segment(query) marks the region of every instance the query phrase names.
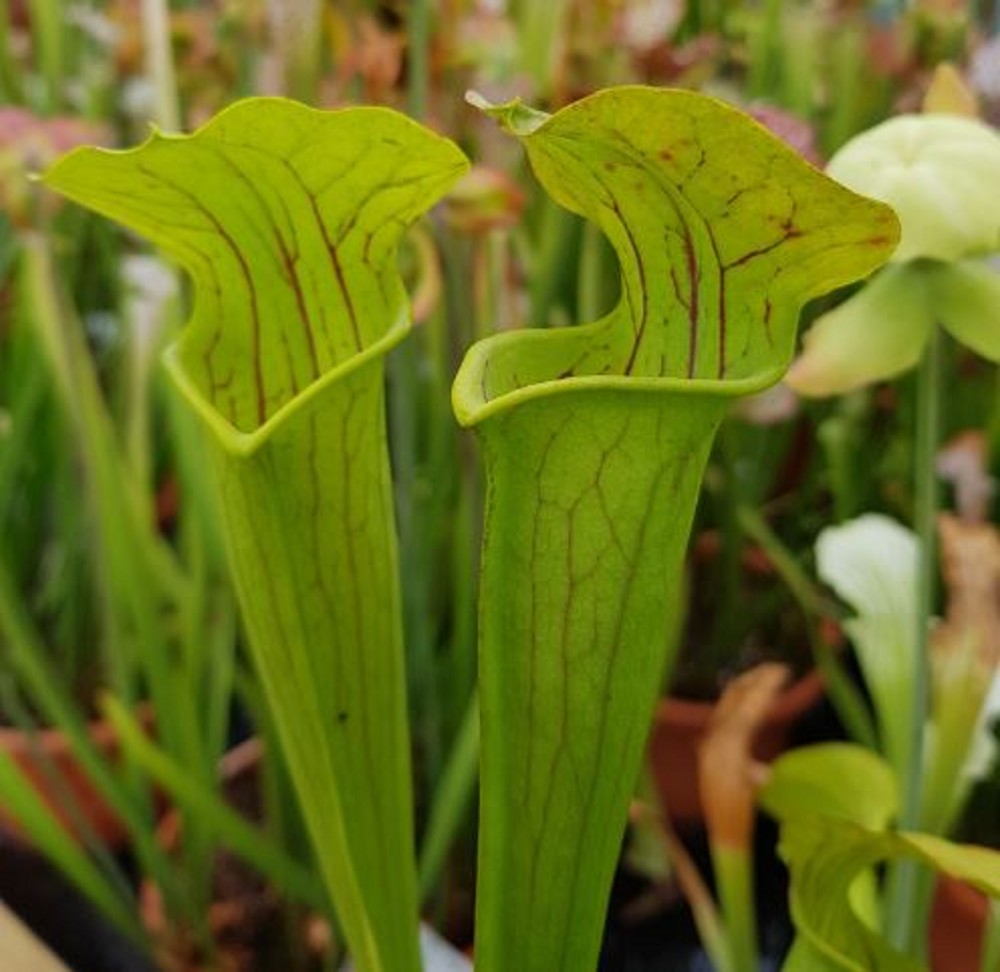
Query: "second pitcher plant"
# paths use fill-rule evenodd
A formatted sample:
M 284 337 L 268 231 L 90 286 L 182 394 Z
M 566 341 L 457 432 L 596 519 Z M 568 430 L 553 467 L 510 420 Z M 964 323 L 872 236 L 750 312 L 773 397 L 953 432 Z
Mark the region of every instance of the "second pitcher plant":
M 898 237 L 898 224 L 888 207 L 856 195 L 819 173 L 753 120 L 713 99 L 688 92 L 631 87 L 601 92 L 547 117 L 515 103 L 484 109 L 520 140 L 541 183 L 558 203 L 598 225 L 614 246 L 621 268 L 621 302 L 603 320 L 577 327 L 503 333 L 472 348 L 457 377 L 452 398 L 459 421 L 475 428 L 484 451 L 488 486 L 482 569 L 480 653 L 482 776 L 476 963 L 479 972 L 584 972 L 595 967 L 610 883 L 676 615 L 680 572 L 701 478 L 716 428 L 733 397 L 758 391 L 779 380 L 793 353 L 799 311 L 808 299 L 869 273 L 886 260 Z

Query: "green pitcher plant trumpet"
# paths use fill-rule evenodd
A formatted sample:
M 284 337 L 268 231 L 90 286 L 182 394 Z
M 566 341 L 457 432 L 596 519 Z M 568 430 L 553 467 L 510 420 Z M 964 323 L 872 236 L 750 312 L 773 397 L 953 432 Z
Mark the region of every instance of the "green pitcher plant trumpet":
M 258 98 L 235 103 L 191 136 L 154 135 L 133 151 L 76 150 L 43 176 L 48 186 L 151 239 L 194 280 L 194 315 L 167 353 L 167 365 L 183 398 L 208 430 L 226 541 L 248 637 L 326 885 L 357 967 L 364 972 L 412 972 L 419 969 L 410 764 L 395 527 L 384 418 L 383 358 L 409 331 L 408 301 L 394 259 L 405 228 L 432 205 L 468 165 L 456 145 L 387 108 L 318 111 L 284 99 Z
M 460 423 L 474 428 L 483 449 L 487 480 L 480 605 L 481 784 L 475 965 L 482 972 L 581 972 L 595 968 L 608 893 L 661 675 L 670 661 L 682 562 L 708 451 L 729 402 L 779 381 L 793 354 L 799 312 L 807 300 L 870 273 L 887 259 L 898 239 L 898 222 L 889 207 L 854 194 L 820 173 L 748 116 L 712 98 L 687 91 L 624 87 L 600 92 L 548 116 L 515 102 L 493 107 L 474 95 L 474 101 L 522 143 L 538 180 L 560 205 L 597 224 L 612 243 L 621 267 L 621 298 L 607 317 L 579 327 L 505 332 L 472 346 L 455 380 L 452 403 Z

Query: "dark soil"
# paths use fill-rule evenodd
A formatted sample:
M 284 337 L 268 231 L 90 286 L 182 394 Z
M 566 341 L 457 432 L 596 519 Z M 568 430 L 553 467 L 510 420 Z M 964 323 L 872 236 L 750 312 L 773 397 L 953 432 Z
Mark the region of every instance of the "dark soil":
M 663 911 L 637 923 L 627 917 L 627 904 L 644 891 L 644 883 L 620 870 L 613 890 L 599 972 L 713 972 L 713 968 L 700 944 L 690 912 L 683 900 L 666 906 Z M 756 845 L 756 894 L 761 948 L 764 956 L 760 966 L 761 972 L 778 969 L 791 942 L 792 934 L 787 906 L 787 875 L 775 856 L 775 829 L 768 821 L 759 824 Z M 684 841 L 703 874 L 707 875 L 710 869 L 707 841 L 703 833 L 685 834 Z
M 75 972 L 155 972 L 154 966 L 112 927 L 40 856 L 6 836 L 0 835 L 0 898 Z M 121 862 L 128 870 L 130 862 L 126 859 Z
M 167 968 L 185 972 L 209 968 L 237 972 L 320 972 L 325 958 L 307 945 L 308 928 L 319 929 L 320 922 L 301 908 L 285 902 L 258 872 L 231 853 L 221 849 L 215 856 L 212 878 L 212 903 L 209 910 L 208 923 L 216 950 L 215 959 L 199 955 L 181 935 L 166 938 L 164 960 Z M 260 821 L 259 763 L 249 762 L 232 778 L 225 781 L 226 800 L 247 819 Z M 165 835 L 168 843 L 175 838 L 175 834 Z
M 714 701 L 733 677 L 763 662 L 782 662 L 791 668 L 793 680 L 803 676 L 814 664 L 804 616 L 785 585 L 775 574 L 765 555 L 758 548 L 748 547 L 742 551 L 740 584 L 720 614 L 720 591 L 722 587 L 722 566 L 717 535 L 709 533 L 696 540 L 687 565 L 686 582 L 688 595 L 687 612 L 675 667 L 669 685 L 670 695 L 694 701 Z

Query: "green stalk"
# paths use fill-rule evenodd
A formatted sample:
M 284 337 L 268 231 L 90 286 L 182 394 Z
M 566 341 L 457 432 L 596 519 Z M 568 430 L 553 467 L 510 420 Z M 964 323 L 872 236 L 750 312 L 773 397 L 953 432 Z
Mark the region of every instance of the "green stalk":
M 997 458 L 1000 454 L 1000 368 L 996 368 L 994 372 L 993 391 L 988 423 L 986 427 L 988 448 L 986 463 L 986 468 L 994 468 Z
M 994 900 L 989 900 L 987 918 L 984 935 L 980 968 L 979 972 L 1000 972 L 1000 901 Z
M 63 105 L 63 86 L 66 75 L 66 41 L 64 20 L 60 0 L 28 0 L 32 26 L 32 39 L 35 46 L 36 66 L 44 80 L 44 92 L 42 98 L 42 110 L 48 114 L 55 114 Z
M 23 236 L 24 287 L 60 393 L 75 430 L 90 504 L 97 524 L 102 586 L 107 604 L 106 623 L 110 640 L 120 647 L 107 653 L 106 660 L 116 694 L 135 703 L 140 665 L 160 672 L 150 689 L 166 691 L 171 679 L 162 665 L 166 655 L 161 613 L 163 606 L 155 601 L 163 555 L 140 496 L 128 476 L 80 324 L 61 291 L 50 241 L 41 232 Z M 145 650 L 137 654 L 125 646 L 133 636 L 144 643 Z
M 731 972 L 758 972 L 759 943 L 755 922 L 756 910 L 754 900 L 752 855 L 748 850 L 712 844 L 712 859 Z
M 582 231 L 578 276 L 578 285 L 576 299 L 578 316 L 584 320 L 596 320 L 604 308 L 604 251 L 605 243 L 598 228 L 593 223 L 586 223 Z
M 390 448 L 393 472 L 393 496 L 398 528 L 400 575 L 408 580 L 401 591 L 409 694 L 412 700 L 415 735 L 429 779 L 435 779 L 440 764 L 439 707 L 434 685 L 435 656 L 432 629 L 430 586 L 434 580 L 434 570 L 427 557 L 427 541 L 424 519 L 425 510 L 418 494 L 418 408 L 423 404 L 419 379 L 420 350 L 415 340 L 393 350 L 386 361 Z
M 676 880 L 690 908 L 699 939 L 716 972 L 734 972 L 727 929 L 716 902 L 697 865 L 682 841 L 671 828 L 668 819 L 659 811 L 657 815 L 650 814 L 650 820 L 640 822 L 639 826 L 649 826 L 655 828 L 654 837 L 663 842 Z M 648 767 L 640 786 L 648 789 L 653 784 L 648 778 Z
M 49 723 L 64 732 L 75 756 L 96 790 L 125 823 L 144 868 L 153 875 L 167 897 L 177 892 L 169 864 L 154 838 L 150 808 L 137 798 L 135 787 L 118 778 L 91 740 L 85 719 L 58 676 L 48 662 L 48 655 L 12 582 L 5 563 L 0 558 L 0 626 L 7 651 L 6 659 L 34 707 Z M 51 833 L 51 815 L 47 810 L 25 816 L 15 807 L 11 807 L 30 829 L 36 825 L 45 833 Z M 51 843 L 60 856 L 60 840 Z M 5 794 L 13 784 L 4 786 Z
M 569 0 L 551 0 L 539 3 L 534 0 L 519 0 L 514 6 L 514 15 L 517 22 L 521 69 L 533 80 L 537 94 L 544 96 L 551 94 L 555 79 L 554 75 L 562 30 L 569 7 Z
M 730 425 L 723 429 L 719 437 L 716 454 L 722 467 L 721 486 L 716 496 L 721 538 L 721 547 L 713 579 L 718 593 L 718 608 L 712 619 L 711 632 L 707 645 L 705 670 L 713 675 L 723 669 L 727 661 L 739 647 L 739 632 L 745 610 L 742 588 L 744 575 L 743 560 L 744 537 L 738 513 L 741 503 L 741 490 L 737 467 L 736 430 Z
M 813 657 L 823 676 L 826 689 L 852 740 L 877 751 L 877 735 L 873 721 L 860 691 L 847 676 L 829 648 L 820 641 L 814 621 L 827 613 L 824 597 L 793 555 L 774 532 L 757 509 L 743 503 L 737 512 L 741 529 L 760 546 L 796 601 L 806 621 Z
M 916 830 L 921 825 L 924 778 L 924 739 L 929 708 L 931 683 L 930 660 L 930 622 L 935 610 L 938 489 L 935 465 L 941 425 L 942 386 L 942 337 L 940 329 L 934 325 L 917 374 L 917 403 L 914 460 L 915 471 L 915 530 L 920 540 L 921 550 L 917 584 L 917 617 L 913 683 L 910 705 L 910 731 L 908 770 L 902 784 L 904 790 L 899 823 L 903 829 Z M 918 939 L 925 925 L 921 904 L 929 899 L 922 889 L 928 879 L 912 861 L 900 861 L 890 879 L 886 930 L 889 940 L 909 953 L 921 950 Z
M 539 326 L 549 327 L 553 322 L 554 312 L 559 305 L 562 291 L 574 262 L 567 256 L 574 251 L 579 230 L 578 221 L 569 213 L 545 199 L 537 244 L 533 251 L 534 258 L 529 265 L 530 271 L 529 288 L 532 320 Z
M 283 75 L 283 94 L 310 103 L 318 102 L 322 70 L 324 43 L 323 3 L 318 0 L 273 0 L 267 8 L 273 42 Z
M 434 682 L 435 664 L 430 586 L 434 576 L 433 567 L 427 562 L 428 544 L 425 504 L 421 503 L 417 487 L 419 473 L 418 434 L 419 412 L 424 405 L 419 375 L 423 351 L 415 340 L 396 350 L 387 362 L 389 388 L 390 430 L 402 576 L 408 580 L 402 591 L 410 692 L 418 747 L 422 754 L 426 781 L 436 781 L 441 761 L 440 708 Z M 427 115 L 429 92 L 429 56 L 431 0 L 410 0 L 407 17 L 407 77 L 409 114 L 421 121 Z
M 902 826 L 915 826 L 919 821 L 921 809 L 924 741 L 931 688 L 931 620 L 935 614 L 937 581 L 937 519 L 939 508 L 939 491 L 936 466 L 942 420 L 943 335 L 939 327 L 933 327 L 917 378 L 917 420 L 915 459 L 915 528 L 921 543 L 921 552 L 918 595 L 917 664 L 915 670 L 911 731 L 912 773 L 906 783 L 902 821 Z
M 23 235 L 23 281 L 33 319 L 48 354 L 57 387 L 76 434 L 76 448 L 83 474 L 88 511 L 94 525 L 93 557 L 101 606 L 101 648 L 105 674 L 116 695 L 133 708 L 144 694 L 157 711 L 174 714 L 158 727 L 163 743 L 195 772 L 211 782 L 214 757 L 206 768 L 196 728 L 199 724 L 199 694 L 187 685 L 171 657 L 172 646 L 162 619 L 168 610 L 183 614 L 185 600 L 173 556 L 154 530 L 144 496 L 129 475 L 85 341 L 81 325 L 60 288 L 49 239 L 39 232 Z M 181 895 L 149 832 L 151 816 L 151 793 L 126 758 L 123 778 L 136 809 L 124 808 L 114 780 L 101 771 L 92 752 L 79 753 L 89 775 L 126 822 L 136 838 L 140 861 L 160 886 L 170 912 L 185 915 L 196 926 L 203 911 L 188 893 Z M 33 664 L 27 650 L 20 655 L 20 677 L 28 683 L 52 724 L 75 731 L 77 748 L 84 746 L 79 713 L 72 712 L 73 704 L 42 693 L 54 677 Z M 191 873 L 208 874 L 200 860 Z M 193 854 L 198 844 L 192 840 L 187 846 Z
M 832 102 L 828 115 L 821 123 L 821 144 L 825 153 L 831 153 L 838 149 L 864 124 L 864 101 L 881 82 L 869 72 L 864 37 L 856 22 L 847 21 L 829 39 L 832 60 L 831 83 L 839 95 Z
M 22 289 L 32 321 L 46 354 L 55 385 L 76 438 L 90 515 L 96 519 L 99 531 L 104 521 L 101 515 L 104 498 L 111 499 L 117 516 L 130 516 L 128 501 L 117 493 L 118 477 L 112 466 L 114 462 L 113 432 L 109 417 L 101 406 L 101 394 L 94 371 L 88 366 L 89 358 L 85 340 L 75 320 L 70 320 L 59 290 L 49 240 L 40 233 L 31 233 L 22 238 Z M 111 684 L 121 696 L 135 702 L 137 693 L 135 668 L 127 648 L 126 623 L 109 590 L 109 570 L 98 573 L 98 588 L 101 597 L 102 661 Z M 114 542 L 110 534 L 100 538 Z
M 23 249 L 25 287 L 66 408 L 74 424 L 91 513 L 94 519 L 100 594 L 103 608 L 103 659 L 112 688 L 128 704 L 134 706 L 144 691 L 156 711 L 173 715 L 158 724 L 165 746 L 210 783 L 214 761 L 204 762 L 196 727 L 199 723 L 199 698 L 183 681 L 183 672 L 174 664 L 163 618 L 165 609 L 182 610 L 183 601 L 173 602 L 176 564 L 155 531 L 142 496 L 129 476 L 86 344 L 81 325 L 61 291 L 49 240 L 40 233 L 24 234 Z M 196 923 L 201 909 L 175 893 L 169 880 L 162 881 L 169 909 L 188 914 Z M 150 795 L 137 777 L 131 781 L 136 798 L 148 803 Z M 206 873 L 201 865 L 194 873 Z
M 24 100 L 23 84 L 20 76 L 21 72 L 12 55 L 12 50 L 10 38 L 10 0 L 0 0 L 0 90 L 6 103 L 11 104 L 21 104 Z
M 437 883 L 449 849 L 469 807 L 478 775 L 480 711 L 478 697 L 474 695 L 464 716 L 444 771 L 435 790 L 434 799 L 420 851 L 418 873 L 420 900 L 425 901 Z
M 407 29 L 408 46 L 407 74 L 409 114 L 417 120 L 423 120 L 427 112 L 430 88 L 429 59 L 429 48 L 431 25 L 432 0 L 410 0 L 408 7 Z
M 4 434 L 0 457 L 0 522 L 12 522 L 11 517 L 15 515 L 15 501 L 19 484 L 23 479 L 23 465 L 30 449 L 37 450 L 39 431 L 46 419 L 46 403 L 48 387 L 43 363 L 37 354 L 19 354 L 13 346 L 16 339 L 14 332 L 19 325 L 14 325 L 4 337 L 6 353 L 10 355 L 11 369 L 8 373 L 12 384 L 17 383 L 8 405 L 11 424 Z M 28 342 L 21 341 L 22 347 Z
M 783 0 L 765 0 L 763 7 L 755 16 L 749 27 L 749 72 L 747 80 L 747 93 L 754 98 L 772 98 L 777 97 L 785 66 L 782 27 L 782 12 Z
M 168 0 L 142 0 L 142 25 L 147 67 L 147 74 L 155 92 L 155 103 L 154 120 L 158 126 L 169 132 L 179 131 L 181 123 L 172 50 L 172 36 Z
M 81 324 L 61 293 L 49 240 L 38 232 L 23 238 L 24 279 L 36 322 L 49 356 L 64 403 L 76 430 L 89 507 L 95 526 L 96 564 L 103 615 L 101 646 L 106 673 L 116 694 L 133 707 L 143 694 L 157 712 L 173 714 L 158 724 L 163 744 L 211 786 L 215 759 L 204 761 L 198 733 L 200 695 L 184 684 L 183 673 L 172 661 L 172 647 L 162 620 L 166 609 L 183 610 L 183 598 L 175 603 L 172 574 L 178 568 L 152 524 L 143 496 L 129 477 L 86 344 Z M 183 915 L 196 928 L 205 913 L 190 893 L 180 895 L 147 841 L 142 850 L 143 863 L 159 881 L 170 912 Z M 125 759 L 125 772 L 134 796 L 150 815 L 150 792 Z M 198 843 L 189 840 L 186 846 L 195 874 L 208 874 Z M 200 888 L 207 895 L 206 881 Z
M 181 767 L 154 744 L 125 707 L 112 697 L 105 697 L 103 704 L 104 710 L 120 736 L 123 746 L 177 804 L 199 819 L 203 827 L 210 831 L 213 841 L 218 841 L 269 879 L 275 886 L 320 911 L 325 911 L 328 906 L 327 898 L 314 873 L 290 857 L 276 844 L 269 840 L 241 814 L 230 807 L 211 789 L 203 787 L 191 776 L 186 767 Z

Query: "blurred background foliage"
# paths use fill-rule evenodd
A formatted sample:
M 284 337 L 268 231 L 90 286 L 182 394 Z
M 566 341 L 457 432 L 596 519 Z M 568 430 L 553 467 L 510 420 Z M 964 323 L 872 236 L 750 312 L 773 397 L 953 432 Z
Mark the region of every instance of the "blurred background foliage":
M 323 108 L 363 102 L 396 107 L 455 138 L 477 164 L 448 200 L 413 233 L 402 257 L 419 328 L 389 363 L 390 434 L 395 474 L 425 885 L 455 907 L 451 886 L 468 890 L 475 855 L 469 826 L 443 881 L 437 881 L 456 822 L 469 818 L 475 723 L 475 584 L 482 491 L 476 457 L 450 416 L 449 387 L 460 356 L 473 340 L 500 328 L 562 325 L 597 318 L 617 300 L 617 262 L 600 233 L 554 205 L 536 186 L 515 144 L 463 101 L 471 87 L 498 103 L 516 96 L 550 111 L 606 85 L 632 83 L 695 88 L 742 106 L 818 165 L 853 135 L 892 114 L 918 110 L 934 68 L 945 59 L 957 65 L 987 121 L 1000 124 L 1000 4 L 986 0 L 757 0 L 547 0 L 340 0 L 0 0 L 0 564 L 53 663 L 88 712 L 99 686 L 139 699 L 157 677 L 138 641 L 151 622 L 167 622 L 164 650 L 184 673 L 174 691 L 179 704 L 218 726 L 232 685 L 249 685 L 242 708 L 254 709 L 252 682 L 237 654 L 234 675 L 194 642 L 210 629 L 213 643 L 234 642 L 232 613 L 194 431 L 177 416 L 156 363 L 158 352 L 185 316 L 186 286 L 127 233 L 39 190 L 26 177 L 75 144 L 133 145 L 153 126 L 190 131 L 237 98 L 254 94 L 286 95 Z M 873 509 L 911 518 L 913 381 L 905 379 L 830 401 L 803 403 L 783 386 L 742 408 L 719 438 L 696 528 L 723 536 L 707 585 L 715 596 L 708 628 L 678 672 L 694 695 L 714 692 L 725 673 L 745 667 L 783 643 L 781 612 L 807 595 L 812 543 L 821 527 Z M 977 427 L 986 438 L 986 469 L 995 472 L 1000 441 L 1000 396 L 994 368 L 953 346 L 947 349 L 950 383 L 946 434 Z M 784 555 L 786 588 L 772 597 L 743 589 L 743 548 L 763 542 Z M 61 347 L 66 371 L 37 317 L 50 304 L 79 332 Z M 111 456 L 133 513 L 117 515 L 93 448 Z M 81 425 L 81 387 L 92 379 L 104 429 L 96 446 Z M 41 236 L 52 253 L 53 274 L 41 280 L 25 272 L 30 243 Z M 5 713 L 39 708 L 15 675 L 4 675 Z M 123 615 L 121 591 L 142 560 L 149 595 Z M 177 593 L 189 583 L 213 593 L 192 603 Z M 816 615 L 836 613 L 818 594 L 806 606 Z M 202 758 L 222 745 L 214 727 Z M 768 646 L 747 633 L 763 623 Z M 89 350 L 87 376 L 76 357 Z M 732 647 L 750 641 L 745 658 Z

